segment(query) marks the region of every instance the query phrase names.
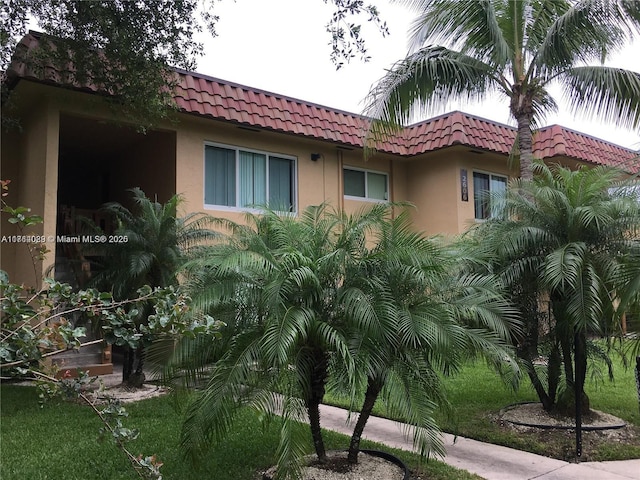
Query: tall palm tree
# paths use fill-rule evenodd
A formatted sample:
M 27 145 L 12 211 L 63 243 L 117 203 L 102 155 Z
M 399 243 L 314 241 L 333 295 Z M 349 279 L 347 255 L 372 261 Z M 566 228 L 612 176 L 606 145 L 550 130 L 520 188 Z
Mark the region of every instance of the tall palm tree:
M 472 233 L 480 239 L 479 246 L 484 249 L 492 269 L 503 277 L 506 284 L 511 285 L 515 303 L 531 307 L 530 315 L 536 316 L 541 302 L 548 302 L 551 317 L 549 345 L 548 382 L 546 387 L 537 375 L 533 362 L 538 353 L 538 341 L 520 347 L 520 355 L 525 360 L 531 380 L 545 409 L 563 408 L 571 411 L 573 386 L 583 385 L 587 369 L 587 334 L 597 334 L 607 337 L 612 334 L 621 297 L 626 299 L 631 285 L 626 265 L 629 255 L 634 255 L 640 226 L 640 203 L 625 192 L 619 171 L 602 167 L 590 169 L 582 168 L 575 171 L 558 166 L 552 168 L 540 163 L 533 163 L 536 178 L 532 181 L 517 181 L 504 200 L 508 216 L 492 219 L 478 226 Z M 588 397 L 582 392 L 584 406 L 588 408 Z M 559 383 L 563 372 L 565 381 L 564 390 Z
M 216 234 L 207 228 L 210 218 L 200 213 L 193 213 L 178 217 L 178 210 L 181 200 L 180 196 L 174 195 L 164 204 L 149 199 L 139 187 L 131 189 L 134 209 L 129 209 L 117 202 L 105 204 L 103 211 L 112 217 L 115 225 L 113 236 L 123 241 L 102 244 L 103 250 L 96 266 L 96 274 L 92 280 L 92 285 L 100 289 L 112 292 L 116 300 L 134 298 L 137 294 L 138 289 L 146 285 L 153 287 L 167 287 L 178 283 L 177 276 L 178 270 L 185 258 L 186 251 L 201 242 L 215 238 Z M 135 373 L 142 376 L 144 346 L 140 346 L 135 351 L 127 347 L 127 356 L 123 370 L 123 381 L 129 381 L 133 372 L 134 356 L 138 357 Z M 144 323 L 149 312 L 142 311 L 140 315 L 140 322 Z
M 481 100 L 493 93 L 504 95 L 509 101 L 510 112 L 517 124 L 517 145 L 520 156 L 520 177 L 531 180 L 532 146 L 532 129 L 540 123 L 545 114 L 558 109 L 547 88 L 555 82 L 560 85 L 572 111 L 600 115 L 603 119 L 618 125 L 636 128 L 640 125 L 640 73 L 602 65 L 609 55 L 619 49 L 640 26 L 640 1 L 625 0 L 397 0 L 416 9 L 418 13 L 411 30 L 412 51 L 406 58 L 396 63 L 370 91 L 366 111 L 368 115 L 383 122 L 373 126 L 374 130 L 386 124 L 397 125 L 406 123 L 415 111 L 430 111 L 456 100 Z
M 320 461 L 327 460 L 320 424 L 319 406 L 327 389 L 339 385 L 353 395 L 353 403 L 362 385 L 369 385 L 366 401 L 375 401 L 379 394 L 418 427 L 415 442 L 426 453 L 436 442 L 432 411 L 442 395 L 436 374 L 455 364 L 462 348 L 473 351 L 485 342 L 497 350 L 503 346 L 511 311 L 503 304 L 491 325 L 467 331 L 457 323 L 456 308 L 447 308 L 445 300 L 428 300 L 429 291 L 446 278 L 442 256 L 432 243 L 409 231 L 408 216 L 394 211 L 398 206 L 380 204 L 351 216 L 324 206 L 307 208 L 298 218 L 267 211 L 260 215 L 249 215 L 247 226 L 220 220 L 229 235 L 227 240 L 203 249 L 187 271 L 194 302 L 228 324 L 230 329 L 226 352 L 204 373 L 206 386 L 189 409 L 183 426 L 182 445 L 189 454 L 196 455 L 212 440 L 220 440 L 229 429 L 240 406 L 249 405 L 269 415 L 279 411 L 283 416 L 277 463 L 282 475 L 295 475 L 305 444 L 296 422 L 307 416 L 315 452 Z M 370 412 L 370 404 L 359 420 L 350 447 L 352 461 L 356 462 L 360 436 Z M 187 357 L 199 349 L 184 349 Z

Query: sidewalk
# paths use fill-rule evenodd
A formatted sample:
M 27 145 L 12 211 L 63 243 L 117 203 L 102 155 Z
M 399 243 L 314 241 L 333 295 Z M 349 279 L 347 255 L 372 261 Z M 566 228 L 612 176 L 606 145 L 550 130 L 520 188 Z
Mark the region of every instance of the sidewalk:
M 457 436 L 455 441 L 453 435 L 445 434 L 445 442 L 447 454 L 443 461 L 452 466 L 472 472 L 489 480 L 640 480 L 640 459 L 623 461 L 601 462 L 586 462 L 575 464 L 509 448 L 481 442 Z M 400 423 L 377 417 L 371 417 L 368 421 L 362 437 L 392 447 L 412 451 L 412 442 L 403 435 Z M 352 429 L 347 422 L 347 411 L 336 407 L 321 405 L 321 421 L 323 428 L 351 435 Z M 352 424 L 357 419 L 352 416 Z

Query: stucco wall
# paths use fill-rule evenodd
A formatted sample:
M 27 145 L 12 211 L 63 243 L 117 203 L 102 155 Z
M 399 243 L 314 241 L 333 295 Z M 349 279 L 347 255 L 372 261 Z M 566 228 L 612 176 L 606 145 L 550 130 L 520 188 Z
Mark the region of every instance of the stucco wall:
M 2 132 L 2 140 L 0 143 L 0 179 L 5 180 L 10 180 L 8 195 L 3 198 L 10 206 L 14 207 L 18 205 L 19 190 L 18 183 L 18 168 L 19 162 L 22 157 L 23 146 L 22 137 L 17 131 L 13 130 L 7 132 Z M 16 250 L 17 244 L 14 242 L 5 241 L 0 244 L 0 269 L 7 271 L 12 277 L 15 276 L 15 266 Z M 0 215 L 0 236 L 10 237 L 17 234 L 17 230 L 16 226 L 8 222 L 9 214 L 2 212 Z
M 514 173 L 509 170 L 506 157 L 489 153 L 473 152 L 462 146 L 455 146 L 419 156 L 408 161 L 406 178 L 407 192 L 407 200 L 417 206 L 412 216 L 415 228 L 429 235 L 438 235 L 453 236 L 463 232 L 475 222 L 474 205 L 473 172 L 478 171 L 508 176 Z M 461 170 L 466 170 L 467 178 L 467 201 L 463 200 L 462 193 Z
M 297 171 L 296 200 L 298 212 L 310 205 L 316 205 L 325 201 L 334 206 L 341 206 L 340 187 L 340 163 L 342 158 L 350 158 L 358 154 L 348 151 L 340 150 L 333 145 L 282 134 L 263 131 L 254 131 L 216 121 L 204 120 L 183 115 L 177 127 L 176 138 L 177 165 L 176 178 L 176 190 L 183 195 L 186 201 L 185 208 L 191 211 L 200 211 L 205 210 L 210 214 L 241 221 L 245 213 L 239 209 L 204 207 L 204 145 L 209 143 L 218 145 L 243 148 L 295 158 Z M 318 154 L 319 158 L 312 161 L 311 154 Z
M 3 143 L 10 141 L 9 145 L 3 148 L 3 177 L 10 178 L 12 195 L 7 200 L 12 207 L 23 206 L 31 209 L 30 215 L 39 215 L 45 219 L 55 219 L 57 206 L 58 115 L 48 98 L 43 98 L 36 104 L 31 104 L 27 114 L 19 117 L 20 129 L 8 137 L 3 138 Z M 12 245 L 2 246 L 2 268 L 8 272 L 12 281 L 18 283 L 23 283 L 40 286 L 43 270 L 54 263 L 54 243 L 46 243 L 50 251 L 45 255 L 44 260 L 33 259 L 27 244 L 21 241 Z M 35 235 L 46 238 L 55 237 L 55 220 L 29 227 L 23 231 L 23 235 Z M 7 160 L 8 172 L 4 171 L 5 155 L 11 155 Z M 17 235 L 22 233 L 16 229 L 12 233 Z M 13 177 L 7 177 L 4 173 L 9 173 Z
M 456 207 L 457 203 L 456 188 L 456 170 L 458 159 L 457 155 L 445 151 L 412 160 L 407 166 L 407 200 L 417 206 L 412 215 L 415 228 L 429 235 L 434 235 L 439 233 L 450 234 L 457 233 L 457 216 Z
M 127 202 L 126 188 L 140 186 L 151 197 L 163 202 L 176 192 L 184 196 L 184 212 L 204 212 L 242 222 L 245 213 L 239 209 L 204 207 L 204 160 L 205 144 L 210 143 L 250 149 L 295 158 L 297 172 L 295 193 L 297 210 L 324 202 L 352 213 L 373 203 L 343 197 L 343 168 L 347 166 L 387 173 L 389 177 L 389 200 L 410 202 L 417 207 L 411 212 L 415 228 L 430 235 L 455 235 L 464 231 L 474 222 L 473 171 L 480 171 L 508 176 L 518 174 L 508 169 L 506 156 L 474 151 L 464 146 L 456 146 L 410 158 L 380 154 L 364 162 L 362 150 L 345 148 L 335 144 L 282 133 L 247 128 L 225 122 L 177 113 L 175 117 L 144 137 L 130 132 L 123 136 L 120 150 L 110 147 L 106 156 L 97 150 L 93 160 L 98 159 L 110 168 L 110 200 Z M 12 204 L 30 206 L 33 213 L 44 216 L 45 224 L 32 232 L 55 237 L 57 205 L 60 118 L 91 119 L 91 131 L 113 120 L 112 113 L 94 96 L 22 81 L 15 92 L 24 99 L 21 119 L 23 132 L 3 136 L 2 150 L 2 178 L 12 178 Z M 27 249 L 21 245 L 2 244 L 2 266 L 16 281 L 33 283 L 33 271 Z M 464 201 L 461 194 L 461 169 L 467 172 L 468 199 Z M 577 165 L 573 160 L 554 157 L 553 162 Z M 116 143 L 122 140 L 112 130 L 107 141 Z M 48 267 L 55 260 L 51 252 L 43 264 Z M 83 134 L 64 141 L 70 145 Z M 3 221 L 2 232 L 12 232 Z

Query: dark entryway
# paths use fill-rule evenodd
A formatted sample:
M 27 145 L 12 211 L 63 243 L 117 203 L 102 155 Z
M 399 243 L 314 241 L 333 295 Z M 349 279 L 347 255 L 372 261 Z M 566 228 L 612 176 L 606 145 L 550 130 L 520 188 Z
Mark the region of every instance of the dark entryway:
M 76 219 L 80 216 L 89 218 L 106 231 L 110 228 L 107 219 L 99 212 L 103 203 L 117 201 L 131 208 L 129 188 L 139 187 L 151 198 L 163 203 L 175 194 L 176 174 L 176 134 L 172 131 L 150 130 L 143 134 L 131 126 L 84 117 L 62 114 L 60 119 L 57 204 L 58 208 L 57 236 L 74 237 L 82 232 Z M 85 283 L 89 264 L 84 261 L 81 245 L 71 242 L 56 242 L 56 279 L 80 286 Z

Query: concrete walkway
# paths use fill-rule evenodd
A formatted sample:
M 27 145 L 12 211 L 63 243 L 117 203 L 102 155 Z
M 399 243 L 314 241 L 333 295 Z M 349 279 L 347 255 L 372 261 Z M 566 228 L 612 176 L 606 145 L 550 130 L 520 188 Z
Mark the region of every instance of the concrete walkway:
M 481 442 L 461 437 L 454 439 L 453 435 L 445 434 L 445 442 L 447 454 L 443 461 L 452 466 L 472 472 L 489 480 L 640 480 L 640 459 L 623 461 L 603 462 L 586 462 L 575 464 L 509 448 Z M 372 416 L 367 423 L 363 437 L 370 440 L 395 448 L 412 451 L 412 441 L 404 436 L 401 423 Z M 351 424 L 347 423 L 347 411 L 336 407 L 321 405 L 321 421 L 323 428 L 350 435 L 356 416 L 352 415 Z

